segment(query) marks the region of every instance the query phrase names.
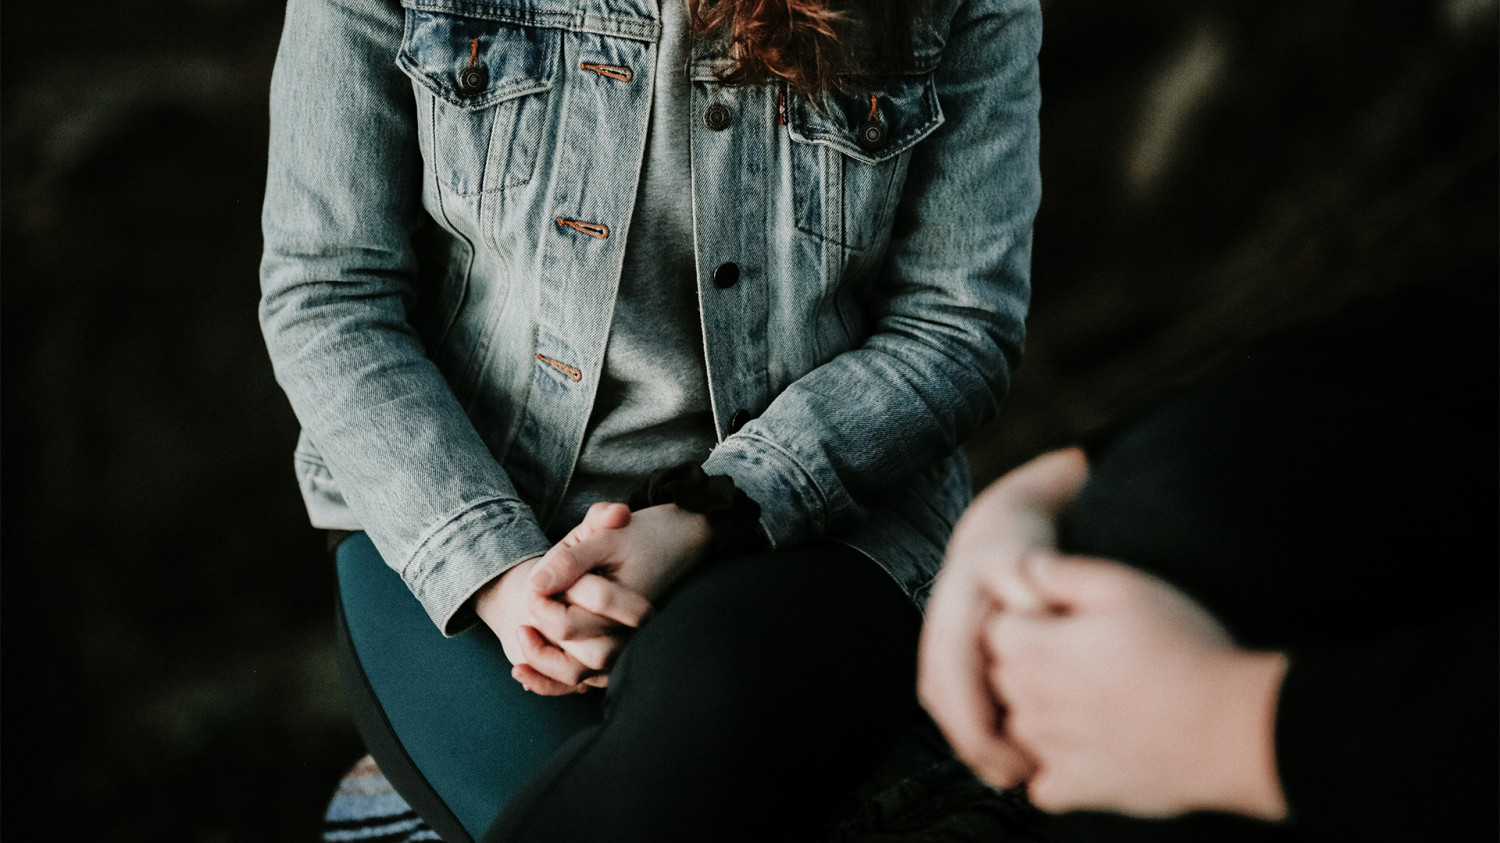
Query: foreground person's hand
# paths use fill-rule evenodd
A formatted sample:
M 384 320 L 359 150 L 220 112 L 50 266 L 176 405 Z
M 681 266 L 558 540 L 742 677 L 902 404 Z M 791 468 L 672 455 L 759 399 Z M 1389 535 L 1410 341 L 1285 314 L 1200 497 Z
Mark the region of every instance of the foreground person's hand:
M 1285 817 L 1286 808 L 1275 766 L 1273 734 L 1276 702 L 1287 659 L 1280 654 L 1242 650 L 1204 609 L 1167 583 L 1115 562 L 1039 554 L 1028 559 L 1022 572 L 1046 611 L 997 613 L 990 621 L 984 638 L 994 657 L 988 677 L 993 693 L 1007 703 L 1007 730 L 1037 764 L 1027 789 L 1034 804 L 1046 810 L 1099 809 L 1141 816 L 1166 816 L 1193 810 L 1232 811 L 1272 820 Z
M 1004 700 L 994 694 L 985 676 L 991 659 L 984 638 L 989 617 L 998 610 L 1026 611 L 1040 605 L 1018 573 L 1021 561 L 1032 553 L 1055 548 L 1055 518 L 1081 488 L 1087 475 L 1087 461 L 1080 449 L 1069 449 L 1044 455 L 1011 472 L 978 497 L 957 525 L 928 607 L 921 640 L 918 688 L 920 699 L 959 756 L 980 776 L 995 786 L 1011 787 L 1025 780 L 1033 770 L 1033 762 L 1008 732 Z

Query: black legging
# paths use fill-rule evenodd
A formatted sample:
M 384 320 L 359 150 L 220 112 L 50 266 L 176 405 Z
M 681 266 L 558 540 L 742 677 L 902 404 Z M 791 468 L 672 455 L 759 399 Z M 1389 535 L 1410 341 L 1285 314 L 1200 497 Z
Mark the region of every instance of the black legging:
M 705 563 L 684 580 L 623 651 L 606 693 L 546 699 L 520 691 L 494 635 L 479 627 L 453 639 L 443 639 L 363 535 L 356 534 L 338 548 L 341 614 L 340 643 L 357 721 L 375 758 L 397 789 L 449 843 L 492 841 L 767 840 L 814 821 L 875 766 L 914 711 L 914 657 L 918 626 L 917 613 L 895 582 L 868 558 L 835 542 Z

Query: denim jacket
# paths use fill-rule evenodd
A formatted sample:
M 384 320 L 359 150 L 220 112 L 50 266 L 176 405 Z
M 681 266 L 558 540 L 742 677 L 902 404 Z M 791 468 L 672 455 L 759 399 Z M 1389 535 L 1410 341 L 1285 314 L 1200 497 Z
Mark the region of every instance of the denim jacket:
M 291 0 L 274 76 L 260 317 L 276 373 L 303 427 L 294 462 L 310 516 L 317 527 L 365 530 L 440 628 L 450 635 L 475 619 L 465 603 L 489 579 L 544 550 L 572 525 L 552 523 L 582 443 L 602 362 L 646 139 L 659 19 L 653 0 Z M 1023 344 L 1032 220 L 1039 200 L 1037 129 L 1040 14 L 1036 0 L 929 0 L 914 29 L 915 64 L 860 87 L 809 99 L 774 83 L 731 88 L 714 81 L 726 49 L 709 39 L 693 47 L 691 173 L 699 306 L 717 443 L 703 467 L 728 476 L 762 506 L 761 527 L 775 549 L 829 536 L 862 550 L 918 598 L 934 577 L 948 533 L 970 494 L 960 443 L 996 411 Z

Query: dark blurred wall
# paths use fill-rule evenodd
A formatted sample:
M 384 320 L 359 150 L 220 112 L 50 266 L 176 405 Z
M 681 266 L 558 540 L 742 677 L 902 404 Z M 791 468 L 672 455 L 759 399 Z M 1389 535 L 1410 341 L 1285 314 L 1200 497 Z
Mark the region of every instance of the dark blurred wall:
M 241 1 L 85 3 L 12 5 L 0 16 L 0 199 L 0 295 L 3 299 L 3 568 L 3 831 L 18 840 L 287 841 L 311 839 L 337 776 L 362 751 L 343 711 L 329 658 L 330 572 L 318 537 L 306 528 L 289 467 L 296 425 L 272 379 L 255 320 L 267 84 L 282 12 L 276 4 Z M 1497 355 L 1497 12 L 1493 0 L 1394 3 L 1050 0 L 1043 56 L 1044 204 L 1037 223 L 1030 347 L 1005 413 L 971 447 L 980 483 L 1045 447 L 1067 441 L 1257 335 L 1329 313 L 1362 296 L 1391 293 L 1458 303 L 1485 324 L 1472 353 L 1487 363 Z
M 1496 312 L 1497 102 L 1496 7 L 1493 2 L 1116 2 L 1047 2 L 1043 55 L 1043 204 L 1036 227 L 1033 312 L 1028 353 L 1005 416 L 976 451 L 976 473 L 987 477 L 1058 439 L 1098 425 L 1125 406 L 1253 336 L 1334 311 L 1353 299 L 1423 283 L 1435 298 L 1459 297 L 1486 315 Z M 1492 343 L 1473 352 L 1490 360 L 1497 351 Z
M 259 210 L 265 172 L 266 93 L 282 15 L 279 3 L 166 1 L 147 4 L 6 5 L 3 21 L 3 267 L 3 437 L 4 834 L 14 840 L 268 841 L 314 839 L 321 800 L 359 750 L 328 663 L 331 576 L 318 537 L 306 528 L 287 457 L 297 426 L 272 377 L 256 323 Z

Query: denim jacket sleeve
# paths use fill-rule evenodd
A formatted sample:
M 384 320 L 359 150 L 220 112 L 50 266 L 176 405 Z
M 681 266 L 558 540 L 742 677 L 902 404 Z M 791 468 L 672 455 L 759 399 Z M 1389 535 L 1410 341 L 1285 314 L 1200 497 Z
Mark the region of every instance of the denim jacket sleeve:
M 407 316 L 416 292 L 416 265 L 411 239 L 420 215 L 420 164 L 409 81 L 393 63 L 402 31 L 402 9 L 381 0 L 291 0 L 271 88 L 272 116 L 268 186 L 264 205 L 261 322 L 276 374 L 304 429 L 382 555 L 401 576 L 437 625 L 450 634 L 474 618 L 460 611 L 479 586 L 521 561 L 544 552 L 550 544 L 505 472 L 490 453 L 441 373 L 429 359 Z
M 1029 270 L 1032 221 L 1040 199 L 1038 144 L 1040 9 L 1035 0 L 970 0 L 955 11 L 934 77 L 945 122 L 913 150 L 887 253 L 868 308 L 873 327 L 863 345 L 839 355 L 791 383 L 758 418 L 722 442 L 704 464 L 709 474 L 727 474 L 762 506 L 762 526 L 775 546 L 795 545 L 858 521 L 893 487 L 954 452 L 977 427 L 996 413 L 1024 343 L 1024 320 L 1029 301 Z

